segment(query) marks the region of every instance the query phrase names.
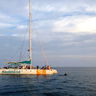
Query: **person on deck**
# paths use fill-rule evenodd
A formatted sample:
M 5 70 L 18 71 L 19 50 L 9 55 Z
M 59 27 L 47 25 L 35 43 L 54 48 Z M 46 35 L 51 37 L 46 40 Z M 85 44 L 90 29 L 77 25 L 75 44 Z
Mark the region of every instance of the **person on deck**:
M 52 68 L 49 66 L 48 65 L 46 69 L 50 70 Z
M 39 66 L 37 64 L 37 69 L 39 69 Z

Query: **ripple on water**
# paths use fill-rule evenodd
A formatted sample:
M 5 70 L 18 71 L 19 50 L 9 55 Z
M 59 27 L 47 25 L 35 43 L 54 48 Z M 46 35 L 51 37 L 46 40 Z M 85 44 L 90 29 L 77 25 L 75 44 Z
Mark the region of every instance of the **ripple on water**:
M 21 75 L 9 76 L 11 75 L 0 76 L 0 96 L 96 96 L 96 67 L 94 71 L 87 69 L 87 70 L 83 68 L 83 70 L 79 68 L 78 67 L 78 71 L 77 68 L 68 68 L 60 70 L 59 71 L 59 67 L 58 70 L 59 73 L 55 75 L 41 76 L 25 75 Z M 65 75 L 61 73 L 65 73 L 65 69 L 67 73 L 68 71 L 68 76 L 63 76 Z

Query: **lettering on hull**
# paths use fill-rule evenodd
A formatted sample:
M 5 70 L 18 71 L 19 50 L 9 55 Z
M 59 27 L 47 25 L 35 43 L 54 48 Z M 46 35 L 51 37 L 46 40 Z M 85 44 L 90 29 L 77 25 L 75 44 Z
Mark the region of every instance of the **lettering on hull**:
M 20 74 L 20 71 L 2 71 L 2 73 L 11 74 Z

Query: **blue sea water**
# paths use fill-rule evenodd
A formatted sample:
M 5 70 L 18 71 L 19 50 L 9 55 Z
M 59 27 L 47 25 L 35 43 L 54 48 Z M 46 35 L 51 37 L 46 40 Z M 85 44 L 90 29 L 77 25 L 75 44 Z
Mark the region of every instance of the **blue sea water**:
M 57 68 L 57 69 L 59 73 L 54 75 L 41 76 L 31 75 L 0 75 L 0 96 L 96 96 L 96 68 L 75 68 L 77 67 L 72 68 L 68 68 L 64 67 L 66 68 Z M 67 74 L 67 76 L 64 76 L 65 71 Z

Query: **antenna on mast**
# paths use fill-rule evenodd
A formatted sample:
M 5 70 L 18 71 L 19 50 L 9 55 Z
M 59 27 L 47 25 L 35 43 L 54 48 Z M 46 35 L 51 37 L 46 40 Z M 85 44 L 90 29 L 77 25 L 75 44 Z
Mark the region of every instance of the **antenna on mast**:
M 31 10 L 32 12 L 31 0 L 29 0 L 29 51 L 28 49 L 29 53 L 29 59 L 31 62 L 32 65 L 32 14 Z

